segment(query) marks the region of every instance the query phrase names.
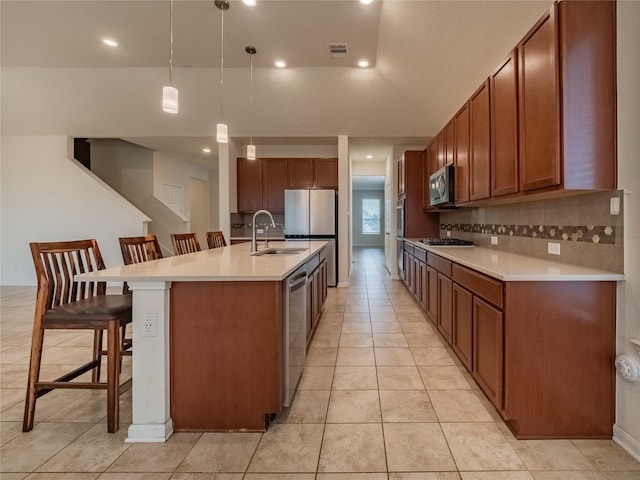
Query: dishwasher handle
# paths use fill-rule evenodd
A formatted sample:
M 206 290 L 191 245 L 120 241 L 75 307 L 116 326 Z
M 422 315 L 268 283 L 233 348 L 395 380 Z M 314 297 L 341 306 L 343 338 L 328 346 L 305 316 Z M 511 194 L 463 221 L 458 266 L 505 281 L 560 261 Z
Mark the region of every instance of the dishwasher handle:
M 306 272 L 302 272 L 295 278 L 290 280 L 289 283 L 289 290 L 292 292 L 299 289 L 302 286 L 306 284 L 306 281 L 307 277 Z

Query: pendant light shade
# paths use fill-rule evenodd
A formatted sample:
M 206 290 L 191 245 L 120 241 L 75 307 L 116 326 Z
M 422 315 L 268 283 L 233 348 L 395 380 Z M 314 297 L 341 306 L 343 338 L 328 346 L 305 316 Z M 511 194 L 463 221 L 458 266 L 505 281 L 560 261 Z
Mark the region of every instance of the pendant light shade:
M 164 112 L 172 114 L 178 114 L 178 91 L 176 87 L 170 86 L 164 86 L 163 89 L 162 108 Z
M 256 146 L 251 144 L 250 144 L 248 145 L 247 146 L 247 155 L 246 155 L 248 160 L 255 160 L 256 158 Z
M 216 127 L 216 139 L 218 143 L 228 143 L 228 127 L 226 124 L 222 123 L 218 123 Z
M 224 72 L 224 12 L 229 9 L 230 5 L 229 0 L 215 0 L 215 5 L 221 12 L 221 47 L 220 80 L 220 96 L 219 123 L 217 124 L 216 133 L 216 139 L 218 143 L 228 143 L 228 126 L 223 121 L 223 94 Z
M 170 50 L 169 73 L 169 85 L 163 86 L 162 108 L 165 113 L 176 114 L 178 113 L 178 92 L 177 88 L 173 87 L 172 82 L 173 58 L 173 0 L 170 0 Z

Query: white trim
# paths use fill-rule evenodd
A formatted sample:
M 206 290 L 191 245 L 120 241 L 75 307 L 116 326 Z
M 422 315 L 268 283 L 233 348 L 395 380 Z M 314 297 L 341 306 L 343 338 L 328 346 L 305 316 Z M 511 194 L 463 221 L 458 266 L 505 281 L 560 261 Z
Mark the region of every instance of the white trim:
M 338 282 L 337 286 L 335 287 L 340 288 L 348 288 L 350 284 L 349 282 Z
M 613 441 L 616 443 L 639 462 L 640 462 L 640 441 L 639 441 L 633 437 L 618 425 L 614 423 L 613 430 Z
M 158 443 L 165 442 L 173 434 L 173 423 L 170 418 L 163 424 L 140 424 L 130 425 L 128 429 L 128 436 L 125 440 L 125 443 Z

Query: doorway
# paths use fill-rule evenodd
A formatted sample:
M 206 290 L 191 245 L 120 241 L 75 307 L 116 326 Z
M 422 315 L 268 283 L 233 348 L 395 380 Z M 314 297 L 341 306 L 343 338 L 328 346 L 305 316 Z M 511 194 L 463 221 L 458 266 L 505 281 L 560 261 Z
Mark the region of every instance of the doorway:
M 352 176 L 352 247 L 385 247 L 385 237 L 389 235 L 386 219 L 385 186 L 385 177 L 372 175 Z

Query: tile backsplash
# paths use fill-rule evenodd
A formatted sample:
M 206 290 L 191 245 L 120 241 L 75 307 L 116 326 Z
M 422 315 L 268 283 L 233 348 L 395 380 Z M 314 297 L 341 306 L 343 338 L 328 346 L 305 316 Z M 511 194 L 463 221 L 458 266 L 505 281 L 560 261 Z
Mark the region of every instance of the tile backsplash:
M 231 231 L 231 237 L 251 237 L 252 233 L 252 228 L 253 214 L 231 213 L 230 215 Z M 270 226 L 269 233 L 269 237 L 272 238 L 284 237 L 284 214 L 276 214 L 272 214 L 276 227 L 275 229 Z M 270 224 L 268 216 L 264 215 L 257 216 L 257 224 L 259 228 L 261 228 Z
M 440 213 L 440 237 L 446 237 L 449 231 L 451 237 L 471 240 L 478 245 L 546 259 L 623 273 L 623 191 L 607 191 L 561 198 L 490 207 L 462 208 Z M 609 210 L 611 197 L 620 197 L 620 215 L 611 215 Z M 547 246 L 548 242 L 560 243 L 560 255 L 549 255 Z M 491 245 L 491 236 L 498 237 L 498 245 Z

